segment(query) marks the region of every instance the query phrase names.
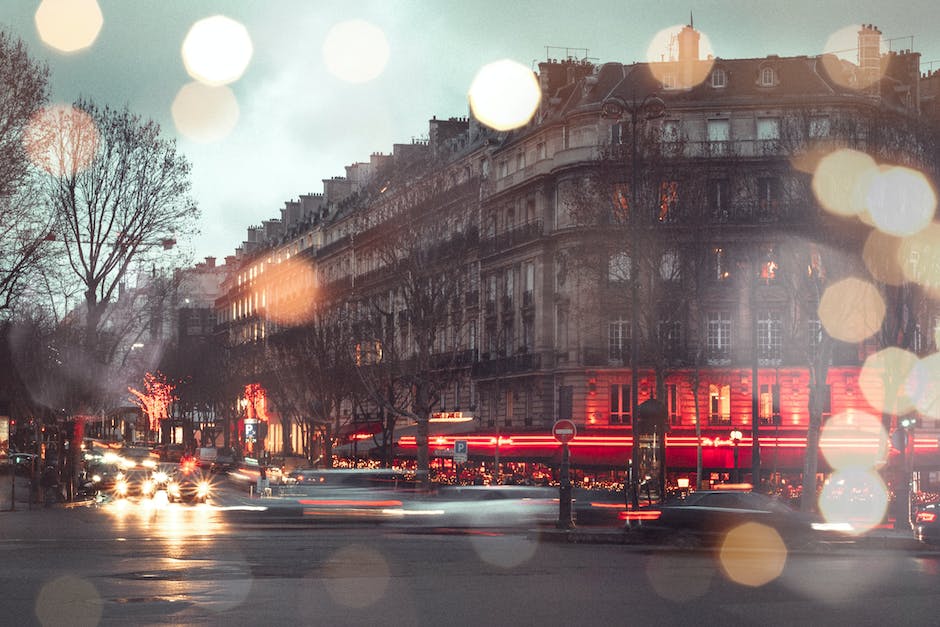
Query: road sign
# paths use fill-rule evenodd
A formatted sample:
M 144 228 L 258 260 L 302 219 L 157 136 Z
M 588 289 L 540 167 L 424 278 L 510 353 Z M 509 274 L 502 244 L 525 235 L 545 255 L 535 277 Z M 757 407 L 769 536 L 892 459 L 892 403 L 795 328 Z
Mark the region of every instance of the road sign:
M 455 440 L 454 443 L 453 459 L 454 463 L 465 463 L 468 459 L 468 445 L 467 440 Z
M 565 419 L 557 420 L 552 429 L 552 433 L 556 440 L 563 443 L 569 442 L 575 438 L 576 434 L 576 427 L 573 421 Z

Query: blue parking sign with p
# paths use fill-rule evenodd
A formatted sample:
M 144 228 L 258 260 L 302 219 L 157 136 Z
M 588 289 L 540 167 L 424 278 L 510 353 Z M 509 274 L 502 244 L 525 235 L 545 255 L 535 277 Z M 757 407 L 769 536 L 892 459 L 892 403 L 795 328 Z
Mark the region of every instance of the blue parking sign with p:
M 467 461 L 468 455 L 468 444 L 466 440 L 455 440 L 454 445 L 454 454 L 453 459 L 455 463 L 462 463 Z

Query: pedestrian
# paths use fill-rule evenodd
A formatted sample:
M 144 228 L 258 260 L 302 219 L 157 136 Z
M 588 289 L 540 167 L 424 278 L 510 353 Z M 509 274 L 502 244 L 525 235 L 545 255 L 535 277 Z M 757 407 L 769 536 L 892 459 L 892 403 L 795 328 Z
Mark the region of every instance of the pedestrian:
M 257 492 L 259 497 L 266 495 L 266 491 L 268 487 L 268 481 L 265 467 L 262 464 L 259 468 L 259 473 L 257 485 Z
M 42 475 L 40 482 L 44 492 L 44 501 L 45 507 L 49 507 L 59 499 L 59 478 L 57 470 L 53 465 L 48 465 Z

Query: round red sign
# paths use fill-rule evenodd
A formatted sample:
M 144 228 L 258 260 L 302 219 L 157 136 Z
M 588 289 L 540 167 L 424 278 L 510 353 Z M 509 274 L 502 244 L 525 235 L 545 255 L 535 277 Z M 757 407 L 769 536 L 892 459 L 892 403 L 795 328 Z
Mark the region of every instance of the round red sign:
M 553 425 L 552 433 L 556 440 L 563 443 L 569 442 L 575 438 L 576 434 L 576 427 L 574 421 L 563 419 L 558 421 Z

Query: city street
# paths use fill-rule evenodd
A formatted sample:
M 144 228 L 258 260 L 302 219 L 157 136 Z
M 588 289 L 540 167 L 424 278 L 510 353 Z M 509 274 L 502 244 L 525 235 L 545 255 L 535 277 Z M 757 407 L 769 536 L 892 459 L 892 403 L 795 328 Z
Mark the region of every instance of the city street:
M 556 543 L 538 540 L 538 533 L 474 530 L 428 532 L 387 526 L 287 525 L 264 518 L 264 512 L 203 506 L 131 507 L 82 507 L 0 513 L 0 547 L 4 566 L 0 579 L 3 622 L 50 625 L 139 624 L 319 624 L 454 625 L 789 624 L 935 624 L 935 592 L 940 581 L 940 555 L 927 551 L 854 550 L 786 556 L 780 575 L 765 585 L 753 587 L 732 583 L 713 553 L 668 551 L 636 546 Z M 758 562 L 775 558 L 758 554 L 748 557 Z

